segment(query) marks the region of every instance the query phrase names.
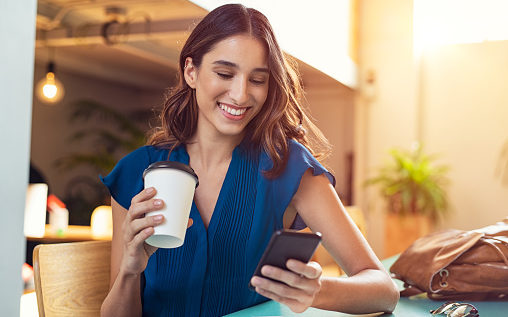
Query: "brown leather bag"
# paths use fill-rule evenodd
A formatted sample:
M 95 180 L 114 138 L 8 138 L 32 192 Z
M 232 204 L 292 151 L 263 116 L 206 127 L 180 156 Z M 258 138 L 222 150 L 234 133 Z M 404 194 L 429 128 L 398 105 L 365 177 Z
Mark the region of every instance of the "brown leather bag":
M 426 292 L 429 298 L 439 300 L 449 299 L 458 300 L 485 300 L 489 299 L 508 300 L 508 217 L 503 222 L 499 222 L 494 225 L 471 231 L 466 231 L 451 229 L 430 234 L 415 241 L 408 249 L 403 252 L 390 269 L 392 276 L 403 281 L 406 289 L 401 292 L 401 296 L 409 296 Z

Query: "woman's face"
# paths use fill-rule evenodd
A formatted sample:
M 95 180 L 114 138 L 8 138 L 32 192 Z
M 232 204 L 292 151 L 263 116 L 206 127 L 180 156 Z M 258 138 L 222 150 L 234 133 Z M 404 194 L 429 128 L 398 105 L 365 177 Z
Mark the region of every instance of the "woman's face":
M 218 42 L 211 50 L 203 56 L 200 68 L 193 66 L 191 57 L 186 59 L 185 78 L 190 87 L 195 88 L 198 107 L 199 107 L 198 132 L 220 136 L 242 136 L 246 126 L 259 112 L 267 97 L 269 76 L 266 50 L 262 42 L 248 35 L 235 35 Z

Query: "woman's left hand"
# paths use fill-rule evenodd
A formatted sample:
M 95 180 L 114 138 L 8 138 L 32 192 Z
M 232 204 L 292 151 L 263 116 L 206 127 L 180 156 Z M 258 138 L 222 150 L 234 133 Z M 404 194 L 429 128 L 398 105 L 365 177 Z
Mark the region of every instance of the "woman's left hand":
M 273 266 L 265 265 L 261 271 L 262 275 L 281 282 L 272 281 L 268 279 L 257 276 L 253 277 L 251 282 L 257 292 L 262 295 L 273 300 L 286 305 L 294 312 L 299 313 L 303 312 L 312 305 L 314 299 L 321 287 L 321 283 L 320 279 L 322 271 L 321 266 L 316 262 L 304 263 L 293 259 L 287 261 L 286 265 L 289 270 L 284 270 Z

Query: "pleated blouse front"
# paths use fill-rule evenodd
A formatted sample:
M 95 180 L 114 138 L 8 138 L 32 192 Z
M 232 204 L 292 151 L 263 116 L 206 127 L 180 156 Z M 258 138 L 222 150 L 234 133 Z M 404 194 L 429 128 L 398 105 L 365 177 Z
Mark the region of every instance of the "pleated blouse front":
M 248 283 L 261 256 L 273 232 L 283 228 L 283 214 L 296 191 L 303 173 L 310 168 L 315 176 L 324 173 L 334 185 L 335 179 L 310 153 L 307 149 L 295 141 L 290 141 L 290 152 L 288 164 L 283 174 L 274 179 L 267 179 L 262 172 L 271 168 L 272 162 L 264 152 L 257 153 L 240 145 L 235 148 L 207 230 L 195 204 L 192 204 L 190 216 L 194 222 L 187 232 L 183 246 L 173 249 L 158 249 L 150 258 L 144 274 L 145 282 L 142 290 L 143 316 L 221 316 L 268 300 L 248 288 Z M 131 153 L 122 159 L 108 176 L 102 179 L 114 199 L 125 208 L 129 209 L 131 198 L 143 189 L 142 173 L 151 163 L 167 159 L 169 151 L 151 146 L 145 146 Z M 189 157 L 184 146 L 179 146 L 171 153 L 169 160 L 189 164 Z M 303 222 L 297 221 L 293 226 L 301 228 Z

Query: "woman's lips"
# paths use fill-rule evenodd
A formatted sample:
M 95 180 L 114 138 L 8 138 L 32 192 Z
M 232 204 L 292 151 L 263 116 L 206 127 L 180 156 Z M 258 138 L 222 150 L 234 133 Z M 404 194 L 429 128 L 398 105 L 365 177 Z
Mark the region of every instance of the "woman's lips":
M 241 120 L 245 117 L 245 115 L 250 108 L 251 107 L 238 107 L 228 104 L 217 102 L 218 106 L 224 116 L 229 119 L 234 120 L 236 121 Z

